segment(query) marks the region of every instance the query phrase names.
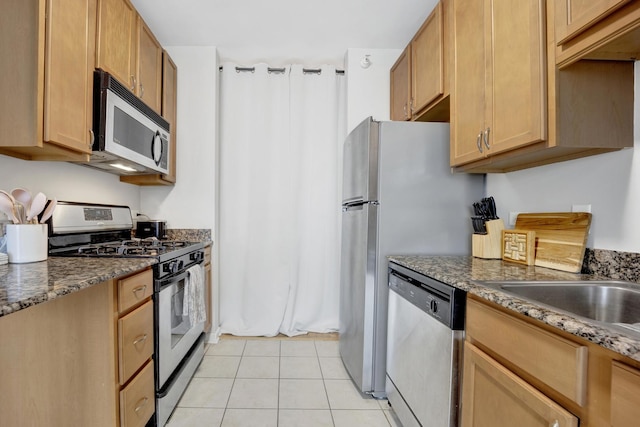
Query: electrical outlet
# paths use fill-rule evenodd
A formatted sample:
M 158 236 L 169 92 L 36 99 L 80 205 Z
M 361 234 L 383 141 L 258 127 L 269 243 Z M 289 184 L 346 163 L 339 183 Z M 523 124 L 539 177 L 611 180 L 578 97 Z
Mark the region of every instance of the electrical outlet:
M 514 227 L 517 219 L 517 217 L 520 212 L 510 212 L 509 215 L 509 226 Z
M 591 213 L 591 204 L 573 204 L 572 207 L 572 212 L 586 212 Z

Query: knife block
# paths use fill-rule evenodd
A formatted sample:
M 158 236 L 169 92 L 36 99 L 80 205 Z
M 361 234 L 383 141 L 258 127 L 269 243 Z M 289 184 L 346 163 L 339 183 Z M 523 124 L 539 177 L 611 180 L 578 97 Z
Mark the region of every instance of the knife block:
M 485 222 L 487 234 L 472 234 L 472 255 L 475 257 L 487 259 L 502 259 L 502 231 L 505 227 L 502 218 Z

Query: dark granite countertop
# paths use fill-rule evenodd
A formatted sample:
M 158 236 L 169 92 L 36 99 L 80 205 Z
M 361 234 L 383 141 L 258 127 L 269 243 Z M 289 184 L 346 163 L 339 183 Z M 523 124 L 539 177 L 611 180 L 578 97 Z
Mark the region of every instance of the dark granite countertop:
M 50 257 L 45 261 L 33 263 L 0 265 L 0 317 L 92 286 L 105 281 L 132 273 L 152 265 L 158 262 L 153 258 L 84 258 L 62 257 Z
M 490 260 L 461 256 L 390 256 L 391 261 L 502 306 L 513 311 L 543 322 L 549 325 L 628 357 L 640 362 L 640 334 L 627 333 L 598 322 L 551 309 L 535 303 L 474 282 L 476 280 L 561 280 L 565 281 L 586 280 L 612 280 L 606 277 L 595 275 L 574 274 L 540 267 L 527 266 L 496 260 Z

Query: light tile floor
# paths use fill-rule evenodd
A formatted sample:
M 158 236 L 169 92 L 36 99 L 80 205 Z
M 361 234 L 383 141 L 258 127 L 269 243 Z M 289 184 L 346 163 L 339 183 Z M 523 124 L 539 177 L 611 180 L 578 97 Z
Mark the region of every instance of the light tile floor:
M 202 362 L 167 425 L 171 427 L 381 427 L 401 427 L 386 401 L 362 397 L 349 378 L 338 353 L 338 341 L 281 339 L 223 339 L 217 344 L 209 346 Z

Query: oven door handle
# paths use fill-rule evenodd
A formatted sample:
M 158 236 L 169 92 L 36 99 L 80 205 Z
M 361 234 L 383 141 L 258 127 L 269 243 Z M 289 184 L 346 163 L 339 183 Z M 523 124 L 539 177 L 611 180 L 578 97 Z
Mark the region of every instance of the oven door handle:
M 164 278 L 156 281 L 157 287 L 160 290 L 168 285 L 179 282 L 182 280 L 186 279 L 188 275 L 186 271 L 177 275 Z

